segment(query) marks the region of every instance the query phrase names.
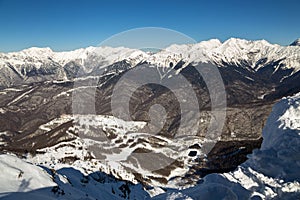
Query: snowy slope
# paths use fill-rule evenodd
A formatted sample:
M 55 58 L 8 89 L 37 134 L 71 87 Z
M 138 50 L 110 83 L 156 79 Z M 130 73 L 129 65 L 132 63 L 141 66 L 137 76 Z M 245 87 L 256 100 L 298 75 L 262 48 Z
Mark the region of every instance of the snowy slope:
M 299 174 L 300 165 L 300 92 L 297 95 L 283 99 L 273 107 L 273 111 L 269 117 L 263 132 L 263 142 L 261 148 L 250 155 L 248 160 L 240 166 L 233 172 L 221 174 L 211 174 L 207 176 L 195 187 L 180 191 L 176 190 L 170 190 L 169 192 L 156 197 L 155 199 L 251 199 L 300 199 L 300 172 Z
M 36 189 L 41 188 L 54 186 L 56 185 L 51 179 L 50 175 L 39 167 L 33 165 L 22 160 L 12 155 L 0 155 L 0 172 L 1 170 L 0 177 L 0 193 L 13 192 L 25 192 Z
M 52 199 L 50 200 L 59 199 L 67 199 L 71 200 L 78 199 L 101 199 L 105 200 L 116 199 L 140 199 L 149 198 L 149 196 L 143 189 L 141 185 L 134 185 L 130 183 L 115 179 L 116 178 L 100 172 L 95 172 L 87 175 L 76 169 L 71 166 L 63 166 L 58 170 L 44 168 L 26 162 L 19 158 L 13 155 L 0 155 L 0 168 L 1 172 L 0 177 L 0 199 L 20 199 L 29 200 Z

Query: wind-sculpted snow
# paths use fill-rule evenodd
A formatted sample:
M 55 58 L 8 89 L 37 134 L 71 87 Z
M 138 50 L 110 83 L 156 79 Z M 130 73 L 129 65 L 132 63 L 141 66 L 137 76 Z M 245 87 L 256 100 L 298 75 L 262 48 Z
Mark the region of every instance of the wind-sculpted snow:
M 264 140 L 260 149 L 254 151 L 246 162 L 242 164 L 233 172 L 221 174 L 211 174 L 207 176 L 195 187 L 180 191 L 176 190 L 172 190 L 155 198 L 156 199 L 300 199 L 300 173 L 299 175 L 300 164 L 300 92 L 292 97 L 283 98 L 280 102 L 275 105 L 272 112 L 269 117 L 263 131 L 263 136 Z

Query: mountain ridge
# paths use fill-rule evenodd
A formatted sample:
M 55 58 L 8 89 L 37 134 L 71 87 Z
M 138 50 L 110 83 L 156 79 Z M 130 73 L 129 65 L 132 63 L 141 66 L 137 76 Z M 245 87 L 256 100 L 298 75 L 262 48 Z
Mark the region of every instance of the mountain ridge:
M 219 67 L 235 66 L 235 68 L 241 68 L 254 73 L 267 67 L 264 66 L 272 65 L 272 74 L 279 70 L 290 71 L 280 78 L 284 79 L 296 73 L 300 70 L 300 46 L 282 46 L 270 43 L 265 40 L 251 41 L 235 38 L 231 38 L 222 43 L 217 39 L 213 39 L 193 44 L 180 45 L 174 44 L 156 53 L 147 53 L 137 49 L 133 49 L 122 47 L 92 47 L 82 48 L 71 51 L 55 52 L 48 47 L 44 48 L 32 47 L 18 52 L 4 53 L 0 53 L 0 75 L 1 79 L 0 83 L 0 87 L 5 88 L 15 85 L 43 81 L 66 80 L 70 79 L 69 73 L 74 74 L 70 77 L 76 77 L 77 71 L 79 70 L 86 74 L 99 69 L 104 69 L 108 66 L 125 60 L 132 68 L 140 63 L 145 62 L 163 68 L 171 68 L 181 62 L 181 70 L 190 64 L 205 63 L 209 62 Z
M 300 46 L 300 38 L 297 39 L 292 43 L 288 46 Z

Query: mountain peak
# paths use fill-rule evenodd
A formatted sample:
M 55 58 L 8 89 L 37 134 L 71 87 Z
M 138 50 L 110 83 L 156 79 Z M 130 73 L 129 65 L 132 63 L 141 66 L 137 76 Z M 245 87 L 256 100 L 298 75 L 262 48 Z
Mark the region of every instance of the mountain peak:
M 25 53 L 26 54 L 33 55 L 37 55 L 46 54 L 53 53 L 52 49 L 49 47 L 42 48 L 38 47 L 30 47 L 30 48 L 22 50 L 21 52 Z
M 292 43 L 288 46 L 300 46 L 300 38 L 297 39 Z
M 237 44 L 241 45 L 243 44 L 247 45 L 252 44 L 261 44 L 265 46 L 273 45 L 275 44 L 270 44 L 267 40 L 263 39 L 257 40 L 249 40 L 238 38 L 230 38 L 223 42 L 225 43 L 222 44 L 227 45 L 232 45 Z
M 229 43 L 230 41 L 230 43 L 235 42 L 250 42 L 248 40 L 239 38 L 231 37 L 233 38 L 230 38 L 223 42 L 225 43 Z

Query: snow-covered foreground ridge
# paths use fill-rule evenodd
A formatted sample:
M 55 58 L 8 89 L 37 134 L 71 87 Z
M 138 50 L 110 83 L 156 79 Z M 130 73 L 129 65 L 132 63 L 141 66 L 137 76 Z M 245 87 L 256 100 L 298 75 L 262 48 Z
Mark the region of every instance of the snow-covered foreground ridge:
M 254 151 L 246 162 L 242 164 L 233 172 L 221 174 L 211 174 L 207 176 L 194 187 L 183 190 L 167 189 L 165 193 L 155 196 L 154 199 L 267 199 L 300 199 L 300 193 L 300 92 L 296 96 L 285 98 L 275 105 L 271 114 L 263 131 L 263 136 L 264 140 L 260 149 Z M 151 197 L 142 189 L 141 185 L 130 185 L 130 194 L 128 194 L 125 182 L 116 180 L 106 175 L 96 173 L 86 176 L 78 169 L 66 165 L 61 169 L 54 171 L 34 165 L 12 155 L 0 155 L 0 198 L 7 199 L 120 199 L 124 198 L 124 194 L 130 196 L 130 199 L 148 199 Z M 165 191 L 157 188 L 151 191 L 151 195 L 159 194 Z

